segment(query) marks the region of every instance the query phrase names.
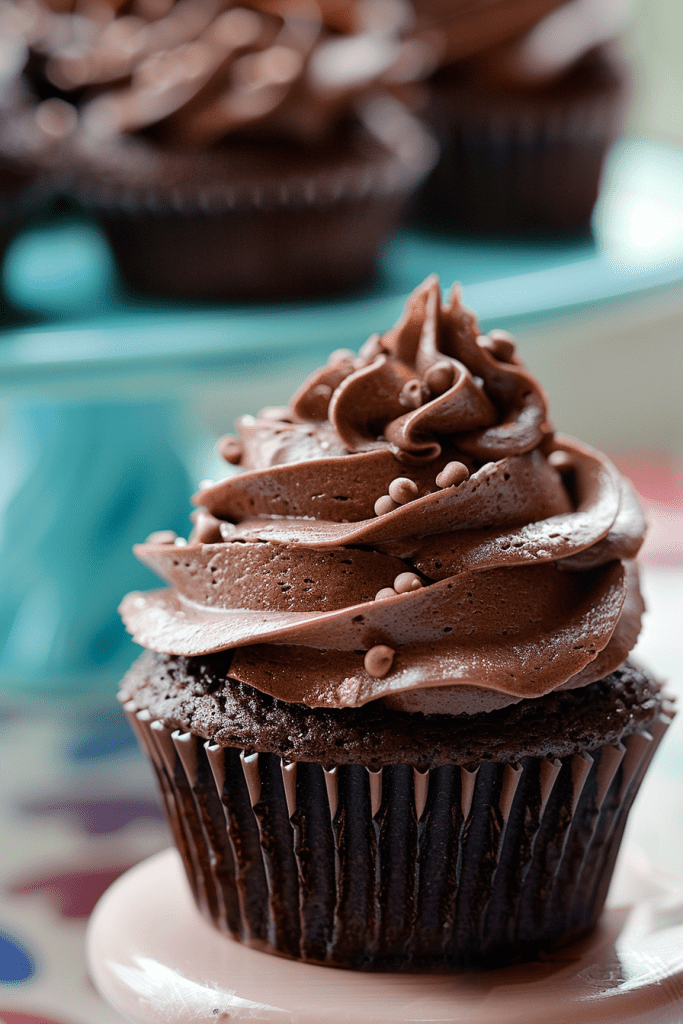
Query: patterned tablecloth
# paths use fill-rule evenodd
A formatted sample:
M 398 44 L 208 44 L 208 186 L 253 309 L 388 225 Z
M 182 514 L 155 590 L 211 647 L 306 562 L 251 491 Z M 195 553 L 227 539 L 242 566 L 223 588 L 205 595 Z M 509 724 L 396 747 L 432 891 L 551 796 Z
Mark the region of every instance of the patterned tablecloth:
M 120 1024 L 121 1018 L 101 1001 L 87 978 L 83 950 L 84 931 L 88 915 L 101 893 L 124 869 L 171 843 L 153 792 L 151 775 L 112 696 L 96 702 L 18 700 L 0 697 L 0 1024 Z M 641 493 L 651 524 L 643 555 L 643 585 L 650 612 L 636 654 L 669 681 L 669 689 L 683 699 L 683 464 L 642 462 L 632 458 L 619 460 Z M 657 865 L 683 877 L 683 717 L 677 717 L 647 777 L 628 828 L 627 842 L 638 844 Z

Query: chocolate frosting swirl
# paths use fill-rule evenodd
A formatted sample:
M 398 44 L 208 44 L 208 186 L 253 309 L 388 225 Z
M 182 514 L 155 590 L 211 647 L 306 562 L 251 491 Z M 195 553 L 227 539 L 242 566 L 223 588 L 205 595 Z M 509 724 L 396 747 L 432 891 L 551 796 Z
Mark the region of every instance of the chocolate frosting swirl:
M 622 33 L 631 17 L 633 6 L 630 0 L 564 0 L 560 6 L 555 6 L 523 34 L 508 38 L 461 62 L 460 73 L 492 84 L 507 90 L 537 89 L 559 77 L 573 67 L 590 51 L 609 43 Z
M 74 6 L 66 0 L 48 0 L 32 33 L 32 48 L 43 56 L 44 77 L 63 98 L 71 99 L 78 109 L 85 139 L 151 130 L 155 139 L 171 146 L 211 146 L 234 134 L 302 140 L 313 143 L 331 135 L 343 120 L 361 116 L 364 106 L 378 97 L 408 99 L 413 84 L 433 68 L 433 52 L 427 42 L 409 35 L 413 12 L 407 0 L 359 0 L 346 8 L 344 18 L 335 3 L 300 0 L 125 0 Z M 35 8 L 37 0 L 15 0 L 18 6 Z
M 199 491 L 190 543 L 159 537 L 135 549 L 138 557 L 171 584 L 168 590 L 129 595 L 121 605 L 126 624 L 139 644 L 169 654 L 192 655 L 234 649 L 230 675 L 280 699 L 317 706 L 355 706 L 380 698 L 414 710 L 481 710 L 601 678 L 623 661 L 637 638 L 642 607 L 633 560 L 645 534 L 642 514 L 632 488 L 604 455 L 552 431 L 542 388 L 521 362 L 506 331 L 480 335 L 475 316 L 461 305 L 457 288 L 444 306 L 437 278 L 429 278 L 411 295 L 401 320 L 385 334 L 372 336 L 357 354 L 339 351 L 297 391 L 287 409 L 269 409 L 239 422 L 239 438 L 223 438 L 221 452 L 245 471 Z
M 568 0 L 473 0 L 413 0 L 416 13 L 416 26 L 418 34 L 429 39 L 438 50 L 444 65 L 470 57 L 516 38 Z

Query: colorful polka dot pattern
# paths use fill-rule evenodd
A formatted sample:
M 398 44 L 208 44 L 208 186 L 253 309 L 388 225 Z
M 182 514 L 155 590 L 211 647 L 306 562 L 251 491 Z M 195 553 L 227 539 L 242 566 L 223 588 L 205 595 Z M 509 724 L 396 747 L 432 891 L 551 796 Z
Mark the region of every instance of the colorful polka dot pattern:
M 87 977 L 84 958 L 84 936 L 87 919 L 100 896 L 120 874 L 143 858 L 171 844 L 162 819 L 149 767 L 139 754 L 126 722 L 109 700 L 99 711 L 68 712 L 56 702 L 37 714 L 34 706 L 0 704 L 0 748 L 4 751 L 0 787 L 0 833 L 3 837 L 3 870 L 0 874 L 0 1024 L 121 1024 L 121 1017 L 100 999 Z
M 74 827 L 84 831 L 93 836 L 110 834 L 124 828 L 132 822 L 142 819 L 161 820 L 162 816 L 160 807 L 156 800 L 149 799 L 93 798 L 86 795 L 35 801 L 24 804 L 21 810 L 30 815 L 41 816 L 59 816 L 72 823 Z
M 0 983 L 7 984 L 13 984 L 25 982 L 35 973 L 36 964 L 29 950 L 15 936 L 0 930 Z
M 16 896 L 27 896 L 36 894 L 46 898 L 61 917 L 71 920 L 87 919 L 101 896 L 106 890 L 124 871 L 133 866 L 133 862 L 125 865 L 113 868 L 73 871 L 57 874 L 31 876 L 8 888 L 8 892 Z

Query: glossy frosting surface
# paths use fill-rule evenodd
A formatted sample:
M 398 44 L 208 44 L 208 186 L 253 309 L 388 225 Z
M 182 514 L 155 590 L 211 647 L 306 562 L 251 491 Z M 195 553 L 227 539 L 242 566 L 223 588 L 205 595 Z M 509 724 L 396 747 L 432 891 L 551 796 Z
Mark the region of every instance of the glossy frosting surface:
M 283 700 L 330 707 L 357 706 L 382 697 L 410 710 L 475 711 L 600 678 L 622 663 L 637 638 L 642 608 L 633 561 L 645 533 L 642 514 L 631 487 L 604 455 L 552 431 L 543 390 L 516 356 L 511 339 L 503 330 L 480 336 L 474 315 L 461 305 L 456 288 L 444 306 L 437 279 L 430 278 L 414 292 L 399 323 L 383 335 L 370 338 L 357 354 L 339 351 L 298 390 L 288 408 L 267 410 L 239 422 L 239 438 L 223 438 L 221 451 L 244 472 L 207 487 L 196 496 L 195 526 L 188 543 L 161 534 L 136 548 L 136 555 L 170 584 L 168 590 L 129 594 L 121 606 L 125 622 L 138 644 L 164 653 L 193 656 L 233 648 L 231 676 Z

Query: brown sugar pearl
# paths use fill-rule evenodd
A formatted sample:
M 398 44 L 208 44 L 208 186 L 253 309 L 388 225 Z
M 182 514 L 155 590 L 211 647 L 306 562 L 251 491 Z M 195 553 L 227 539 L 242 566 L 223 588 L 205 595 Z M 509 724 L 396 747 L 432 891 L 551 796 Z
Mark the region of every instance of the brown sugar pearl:
M 390 512 L 399 507 L 397 502 L 388 494 L 378 498 L 374 505 L 374 510 L 376 515 L 380 516 Z
M 291 422 L 289 410 L 287 407 L 279 406 L 268 406 L 261 409 L 258 414 L 258 418 L 279 422 L 280 421 Z
M 424 380 L 430 391 L 433 396 L 438 396 L 444 393 L 452 386 L 454 377 L 454 366 L 446 360 L 442 360 L 435 363 L 427 369 L 424 375 Z
M 150 544 L 174 544 L 177 538 L 177 534 L 171 530 L 164 530 L 151 533 L 146 539 L 145 543 Z
M 420 578 L 414 572 L 405 572 L 400 574 L 395 578 L 393 586 L 397 594 L 403 594 L 418 590 L 422 588 L 423 584 Z
M 465 465 L 456 461 L 448 463 L 440 473 L 436 476 L 436 483 L 438 487 L 445 488 L 458 485 L 469 478 L 469 471 Z
M 385 351 L 381 341 L 380 335 L 374 334 L 363 344 L 359 350 L 358 357 L 363 363 L 370 363 L 379 355 Z
M 423 397 L 421 383 L 416 379 L 407 382 L 403 387 L 399 396 L 399 402 L 404 408 L 411 409 L 419 408 L 422 404 Z
M 340 348 L 333 351 L 329 356 L 327 360 L 327 365 L 332 366 L 336 365 L 338 363 L 349 360 L 354 360 L 356 357 L 356 353 L 350 349 Z
M 219 520 L 212 515 L 206 512 L 202 512 L 197 515 L 194 529 L 189 541 L 203 544 L 216 543 L 220 542 L 221 538 L 221 526 L 227 524 L 222 524 Z
M 567 473 L 573 469 L 573 463 L 571 455 L 563 450 L 559 449 L 552 452 L 548 455 L 548 463 L 561 473 Z
M 375 596 L 375 600 L 383 600 L 395 596 L 397 596 L 397 592 L 391 587 L 387 587 L 380 590 Z
M 399 505 L 403 505 L 415 499 L 418 493 L 418 487 L 416 483 L 408 478 L 404 477 L 400 477 L 393 480 L 390 484 L 388 489 L 390 498 Z
M 489 338 L 498 346 L 500 346 L 500 350 L 505 352 L 509 357 L 515 352 L 515 338 L 511 333 L 503 329 L 494 329 L 488 332 Z
M 367 651 L 364 658 L 364 666 L 369 675 L 375 678 L 382 678 L 388 673 L 392 665 L 395 653 L 393 649 L 384 645 L 377 645 Z
M 486 349 L 497 359 L 504 362 L 509 362 L 514 354 L 515 350 L 515 345 L 513 336 L 506 331 L 499 329 L 494 329 L 486 336 L 481 336 L 478 340 L 479 346 Z
M 54 139 L 64 138 L 75 130 L 78 120 L 78 115 L 73 105 L 59 98 L 53 98 L 42 101 L 36 109 L 34 116 L 36 124 L 40 131 Z
M 242 455 L 242 446 L 236 437 L 232 435 L 226 435 L 219 440 L 217 447 L 218 454 L 229 463 L 235 465 L 239 465 Z

